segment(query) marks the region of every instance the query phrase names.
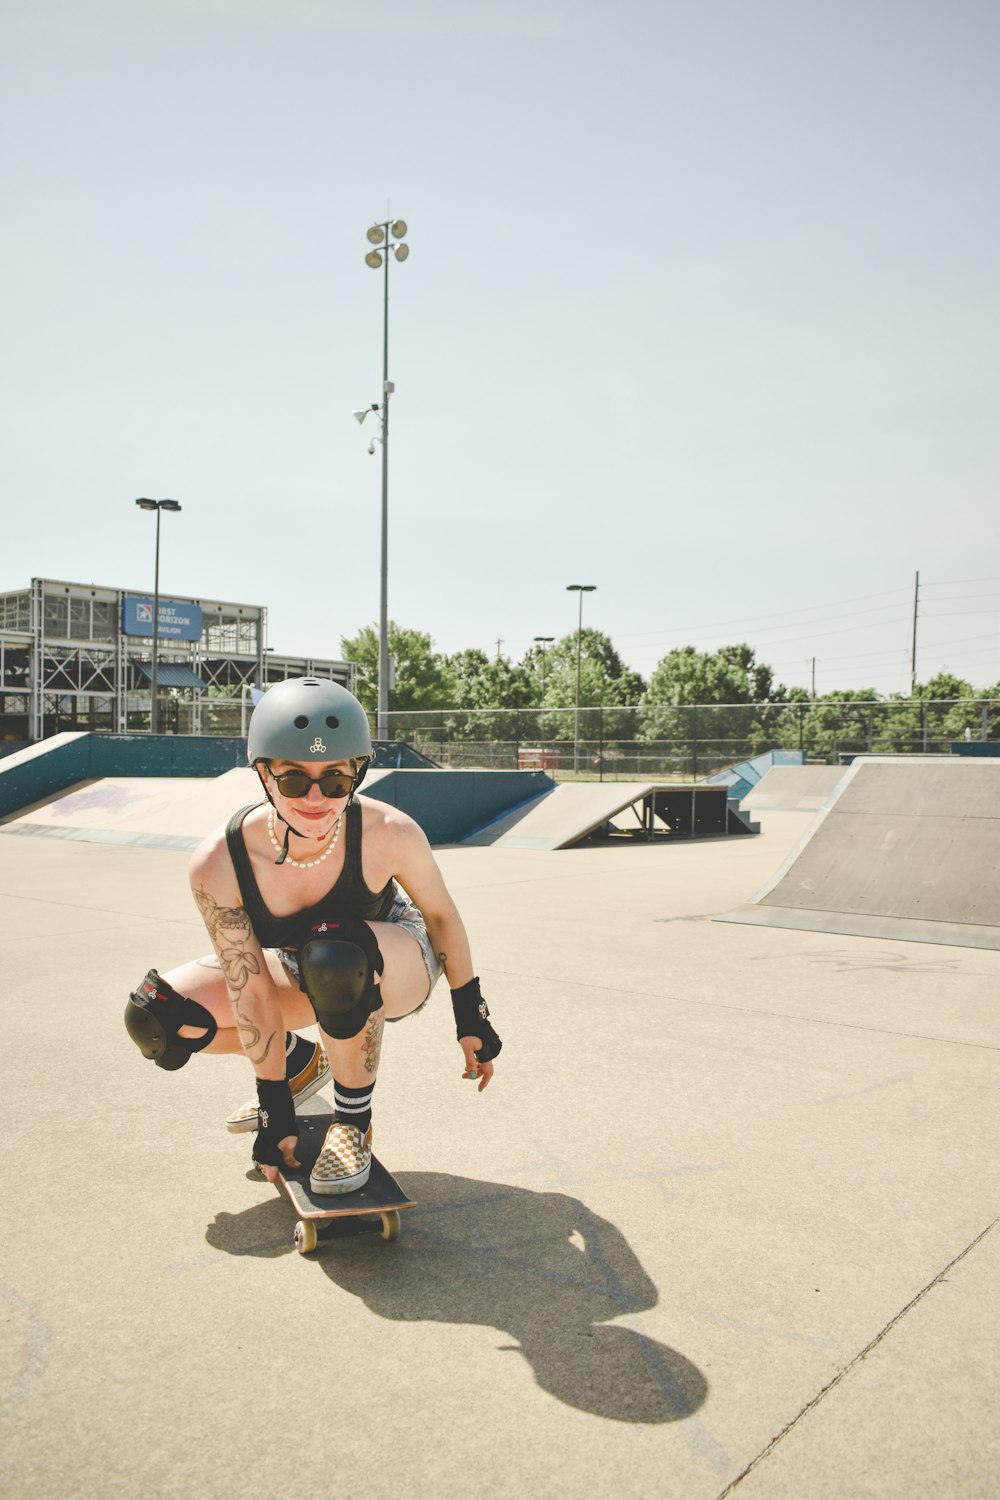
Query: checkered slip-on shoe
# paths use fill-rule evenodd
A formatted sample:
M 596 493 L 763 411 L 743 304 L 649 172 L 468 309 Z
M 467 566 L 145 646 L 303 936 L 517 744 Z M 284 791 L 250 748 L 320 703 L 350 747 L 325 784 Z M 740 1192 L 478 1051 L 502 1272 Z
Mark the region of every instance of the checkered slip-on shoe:
M 304 1068 L 288 1080 L 292 1091 L 293 1103 L 296 1108 L 321 1089 L 330 1080 L 330 1069 L 324 1049 L 319 1043 L 315 1043 L 312 1054 Z M 232 1132 L 256 1131 L 259 1127 L 258 1102 L 252 1099 L 226 1118 L 226 1128 Z
M 363 1135 L 359 1127 L 335 1121 L 328 1130 L 324 1144 L 310 1175 L 310 1188 L 315 1194 L 326 1195 L 349 1193 L 364 1186 L 369 1177 L 371 1165 L 372 1126 Z

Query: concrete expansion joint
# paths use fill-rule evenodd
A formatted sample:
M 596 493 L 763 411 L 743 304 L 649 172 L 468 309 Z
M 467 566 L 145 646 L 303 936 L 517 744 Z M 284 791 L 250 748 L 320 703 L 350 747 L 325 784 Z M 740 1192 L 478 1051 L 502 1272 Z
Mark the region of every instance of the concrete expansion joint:
M 991 1222 L 889 1321 L 870 1342 L 811 1399 L 768 1443 L 718 1495 L 715 1500 L 726 1500 L 749 1474 L 758 1467 L 797 1426 L 812 1411 L 844 1380 L 933 1289 L 943 1283 L 951 1272 L 1000 1224 L 999 1216 Z

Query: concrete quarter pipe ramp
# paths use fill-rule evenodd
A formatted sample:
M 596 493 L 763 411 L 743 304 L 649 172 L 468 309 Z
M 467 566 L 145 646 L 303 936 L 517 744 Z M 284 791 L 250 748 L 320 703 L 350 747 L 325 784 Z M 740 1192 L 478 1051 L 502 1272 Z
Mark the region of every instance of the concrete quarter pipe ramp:
M 843 766 L 804 765 L 800 766 L 774 766 L 761 779 L 741 800 L 741 806 L 750 809 L 755 816 L 765 810 L 806 811 L 821 809 L 847 770 Z
M 257 773 L 248 768 L 236 768 L 215 777 L 106 777 L 71 786 L 0 822 L 0 833 L 63 838 L 77 841 L 129 844 L 141 847 L 194 849 L 202 839 L 240 807 L 261 802 L 262 794 Z M 372 785 L 390 772 L 369 772 L 368 781 Z
M 775 878 L 743 906 L 716 920 L 1000 950 L 1000 760 L 940 757 L 869 758 L 855 760 Z

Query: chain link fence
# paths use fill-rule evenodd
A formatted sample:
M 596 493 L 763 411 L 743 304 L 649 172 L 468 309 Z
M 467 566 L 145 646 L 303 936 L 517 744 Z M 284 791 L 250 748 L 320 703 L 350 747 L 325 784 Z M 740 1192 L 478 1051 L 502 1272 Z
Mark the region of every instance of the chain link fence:
M 1000 741 L 1000 699 L 923 700 L 881 701 L 827 701 L 768 704 L 648 706 L 569 709 L 390 711 L 389 737 L 409 743 L 440 766 L 452 768 L 542 769 L 559 778 L 642 780 L 652 777 L 674 780 L 697 780 L 730 765 L 772 749 L 802 750 L 807 760 L 836 764 L 860 753 L 949 753 L 953 741 Z
M 807 760 L 836 764 L 860 753 L 948 753 L 953 742 L 969 740 L 979 743 L 1000 742 L 1000 698 L 951 700 L 908 699 L 717 705 L 640 705 L 632 707 L 511 709 L 399 711 L 389 713 L 389 739 L 408 743 L 439 766 L 453 768 L 542 769 L 561 779 L 694 780 L 771 749 L 801 750 Z M 232 697 L 205 695 L 198 708 L 178 697 L 161 701 L 161 731 L 166 733 L 244 736 L 252 703 Z

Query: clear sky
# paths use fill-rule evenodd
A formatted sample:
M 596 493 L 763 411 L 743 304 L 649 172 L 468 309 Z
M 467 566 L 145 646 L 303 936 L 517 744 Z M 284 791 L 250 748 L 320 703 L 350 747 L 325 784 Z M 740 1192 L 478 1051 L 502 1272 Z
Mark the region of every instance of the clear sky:
M 922 582 L 918 677 L 947 668 L 981 687 L 1000 681 L 1000 318 L 999 313 L 1000 9 L 995 0 L 226 0 L 1 0 L 3 352 L 0 591 L 40 576 L 150 590 L 155 526 L 135 496 L 176 497 L 184 511 L 162 521 L 161 592 L 268 605 L 270 644 L 280 651 L 339 656 L 341 638 L 378 619 L 380 462 L 350 412 L 381 398 L 382 276 L 364 265 L 367 226 L 391 213 L 408 221 L 411 258 L 390 270 L 390 615 L 451 652 L 471 645 L 519 658 L 537 635 L 562 636 L 576 628 L 575 582 L 596 584 L 583 613 L 644 676 L 671 647 L 749 641 L 785 683 L 837 688 L 907 689 L 915 572 Z

